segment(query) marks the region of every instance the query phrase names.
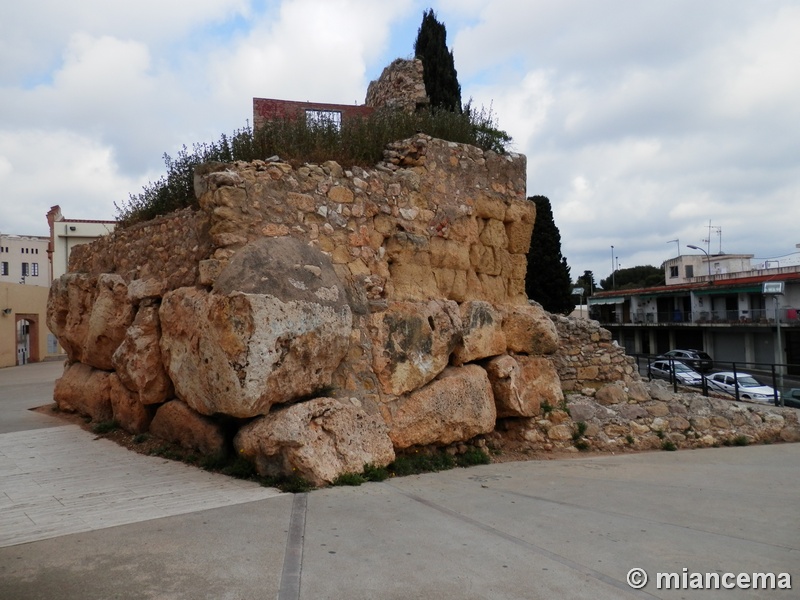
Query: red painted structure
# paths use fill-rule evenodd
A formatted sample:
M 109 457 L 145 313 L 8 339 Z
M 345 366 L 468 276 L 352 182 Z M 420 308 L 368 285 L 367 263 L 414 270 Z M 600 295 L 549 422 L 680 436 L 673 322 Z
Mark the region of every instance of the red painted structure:
M 291 120 L 298 118 L 307 111 L 312 111 L 320 113 L 339 113 L 341 123 L 351 118 L 368 116 L 376 109 L 365 105 L 347 105 L 313 102 L 303 102 L 261 98 L 253 98 L 253 121 L 255 130 L 261 127 L 265 122 L 284 119 Z

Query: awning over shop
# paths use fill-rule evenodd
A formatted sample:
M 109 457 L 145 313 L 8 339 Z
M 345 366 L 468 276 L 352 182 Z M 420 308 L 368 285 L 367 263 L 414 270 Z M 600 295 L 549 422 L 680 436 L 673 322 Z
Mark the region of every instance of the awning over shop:
M 759 283 L 758 285 L 743 286 L 737 287 L 711 288 L 695 290 L 694 295 L 716 295 L 727 294 L 750 293 L 762 293 L 762 287 Z
M 592 298 L 588 298 L 588 305 L 597 305 L 620 304 L 625 301 L 625 298 L 597 298 L 599 299 Z

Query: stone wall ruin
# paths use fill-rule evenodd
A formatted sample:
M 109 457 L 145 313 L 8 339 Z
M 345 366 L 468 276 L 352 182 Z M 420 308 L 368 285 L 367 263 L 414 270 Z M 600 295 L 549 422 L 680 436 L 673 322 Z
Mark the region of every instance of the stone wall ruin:
M 185 210 L 124 229 L 72 251 L 69 272 L 53 283 L 48 304 L 48 325 L 67 352 L 68 362 L 53 394 L 59 407 L 102 421 L 114 419 L 131 434 L 147 432 L 205 454 L 234 453 L 251 460 L 261 474 L 300 474 L 319 486 L 343 474 L 390 463 L 397 453 L 434 445 L 461 452 L 467 445 L 537 449 L 575 449 L 576 440 L 596 449 L 649 448 L 665 437 L 682 446 L 713 445 L 744 425 L 751 439 L 800 440 L 796 411 L 772 409 L 730 409 L 698 400 L 688 407 L 661 387 L 642 384 L 631 360 L 596 323 L 549 315 L 525 296 L 526 258 L 535 221 L 535 205 L 525 198 L 526 158 L 516 154 L 501 155 L 419 134 L 387 146 L 384 160 L 372 169 L 345 168 L 334 162 L 294 167 L 282 161 L 203 165 L 194 175 L 200 210 Z M 371 91 L 376 103 L 388 103 L 393 85 L 404 78 L 391 68 Z M 411 90 L 406 105 L 420 103 L 418 91 Z M 414 61 L 398 65 L 416 75 Z

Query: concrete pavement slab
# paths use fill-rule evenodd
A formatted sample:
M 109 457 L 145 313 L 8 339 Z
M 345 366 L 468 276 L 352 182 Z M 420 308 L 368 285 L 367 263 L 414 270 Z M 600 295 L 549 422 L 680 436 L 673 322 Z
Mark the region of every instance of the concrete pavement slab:
M 280 600 L 353 599 L 616 599 L 653 598 L 764 599 L 797 598 L 800 560 L 800 444 L 578 457 L 574 459 L 496 464 L 395 479 L 354 488 L 330 488 L 305 495 L 280 494 L 166 460 L 132 453 L 76 427 L 62 426 L 0 434 L 0 536 L 7 535 L 0 551 L 0 598 L 79 600 L 122 598 L 183 600 L 276 598 Z M 729 589 L 708 590 L 660 589 L 656 584 L 657 573 L 683 573 L 790 573 L 793 590 Z M 627 573 L 636 566 L 647 571 L 651 581 L 640 591 L 627 586 Z

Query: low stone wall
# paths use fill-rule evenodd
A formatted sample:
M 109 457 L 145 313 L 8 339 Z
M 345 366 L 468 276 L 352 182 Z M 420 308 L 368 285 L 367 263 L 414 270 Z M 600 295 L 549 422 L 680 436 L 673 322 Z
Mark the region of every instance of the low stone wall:
M 549 406 L 536 418 L 507 420 L 498 424 L 498 429 L 487 437 L 490 446 L 498 451 L 518 452 L 555 451 L 595 451 L 618 452 L 646 450 L 669 450 L 763 443 L 800 441 L 800 425 L 797 410 L 745 402 L 737 402 L 729 398 L 707 397 L 687 389 L 675 394 L 664 381 L 634 382 L 627 386 L 617 383 L 606 384 L 597 390 L 587 389 L 582 393 L 568 393 L 562 406 Z
M 141 282 L 156 281 L 165 290 L 198 284 L 198 266 L 201 260 L 208 258 L 212 251 L 211 239 L 208 232 L 209 220 L 205 213 L 185 209 L 159 218 L 123 229 L 119 229 L 110 235 L 99 238 L 94 242 L 75 247 L 70 254 L 69 271 L 99 275 L 103 273 L 117 273 L 127 282 L 136 281 Z
M 551 315 L 559 335 L 560 345 L 551 358 L 559 375 L 563 388 L 566 392 L 579 391 L 586 387 L 595 389 L 609 382 L 620 382 L 626 385 L 640 379 L 636 369 L 635 359 L 625 354 L 624 349 L 614 342 L 610 332 L 600 327 L 597 321 L 566 317 L 559 315 Z

